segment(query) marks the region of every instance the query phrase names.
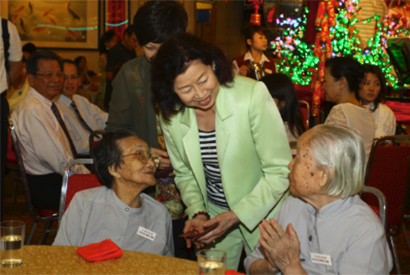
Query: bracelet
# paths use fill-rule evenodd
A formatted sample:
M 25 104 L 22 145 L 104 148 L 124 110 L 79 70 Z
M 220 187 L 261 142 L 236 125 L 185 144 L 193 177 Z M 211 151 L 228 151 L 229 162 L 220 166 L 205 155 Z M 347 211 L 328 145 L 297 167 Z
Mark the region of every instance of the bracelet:
M 207 212 L 203 211 L 201 211 L 193 215 L 192 219 L 196 218 L 198 215 L 205 215 L 209 221 L 210 217 L 210 216 Z

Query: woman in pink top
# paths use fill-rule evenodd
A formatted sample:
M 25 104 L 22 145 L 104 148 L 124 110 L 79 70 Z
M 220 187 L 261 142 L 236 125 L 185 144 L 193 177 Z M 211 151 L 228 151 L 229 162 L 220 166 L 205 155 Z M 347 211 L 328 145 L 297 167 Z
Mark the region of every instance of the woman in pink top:
M 355 94 L 359 91 L 361 82 L 364 75 L 362 65 L 352 58 L 348 57 L 337 57 L 332 59 L 328 59 L 325 64 L 325 71 L 323 89 L 325 92 L 326 100 L 338 104 L 333 107 L 324 124 L 335 124 L 348 126 L 360 133 L 363 139 L 367 160 L 370 153 L 375 133 L 375 126 L 372 114 L 368 109 L 361 105 L 357 99 Z

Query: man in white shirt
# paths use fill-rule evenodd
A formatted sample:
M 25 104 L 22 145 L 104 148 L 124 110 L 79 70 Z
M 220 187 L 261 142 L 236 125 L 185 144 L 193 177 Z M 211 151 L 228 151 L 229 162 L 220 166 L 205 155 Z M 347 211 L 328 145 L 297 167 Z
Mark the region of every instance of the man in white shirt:
M 79 155 L 89 155 L 89 136 L 92 131 L 101 129 L 105 129 L 108 117 L 108 113 L 104 112 L 95 105 L 91 103 L 84 97 L 74 94 L 77 92 L 80 82 L 78 71 L 78 68 L 73 61 L 67 59 L 62 61 L 64 78 L 63 87 L 59 96 L 55 100 L 64 117 L 64 119 L 71 137 L 72 137 L 75 146 Z
M 68 162 L 77 157 L 77 153 L 60 111 L 53 100 L 59 93 L 62 86 L 63 78 L 62 67 L 59 57 L 54 53 L 50 51 L 41 51 L 31 55 L 28 60 L 27 65 L 28 80 L 31 87 L 26 96 L 19 104 L 12 114 L 12 117 L 19 139 L 33 203 L 37 208 L 53 210 L 58 210 L 61 189 L 62 177 L 64 169 Z M 90 173 L 83 165 L 79 165 L 74 168 L 75 173 Z
M 1 135 L 0 140 L 1 145 L 0 149 L 1 163 L 0 169 L 1 173 L 0 178 L 0 221 L 2 220 L 1 199 L 3 179 L 5 171 L 7 146 L 8 142 L 8 127 L 9 105 L 6 96 L 9 85 L 18 78 L 21 70 L 21 58 L 22 60 L 21 41 L 17 29 L 13 24 L 5 19 L 1 18 L 0 27 L 0 109 L 1 113 L 0 128 Z

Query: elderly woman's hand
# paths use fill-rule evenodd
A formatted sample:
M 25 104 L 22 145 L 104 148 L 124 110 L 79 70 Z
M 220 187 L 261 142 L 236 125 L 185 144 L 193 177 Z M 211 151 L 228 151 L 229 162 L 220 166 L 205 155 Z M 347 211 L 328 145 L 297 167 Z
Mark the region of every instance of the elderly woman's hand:
M 215 224 L 219 225 L 213 230 L 207 234 L 202 237 L 198 239 L 199 242 L 208 244 L 210 243 L 221 236 L 230 228 L 234 225 L 239 222 L 239 220 L 236 214 L 232 211 L 228 211 L 220 214 L 216 216 L 212 219 L 203 224 L 204 227 L 209 227 Z
M 203 224 L 208 220 L 208 217 L 204 215 L 200 214 L 193 219 L 186 221 L 183 233 L 187 233 L 191 231 L 198 230 L 199 232 L 203 232 L 204 230 Z M 190 238 L 185 238 L 185 239 L 187 243 L 187 247 L 190 248 L 192 244 L 192 242 Z M 199 242 L 194 242 L 195 245 L 197 249 L 198 249 L 204 246 L 204 244 Z
M 300 243 L 298 239 L 296 231 L 293 228 L 291 224 L 288 225 L 285 232 L 276 220 L 271 219 L 269 224 L 265 219 L 259 227 L 261 234 L 259 241 L 265 252 L 268 260 L 272 267 L 276 267 L 280 269 L 283 274 L 307 274 L 305 270 L 302 268 L 300 260 Z

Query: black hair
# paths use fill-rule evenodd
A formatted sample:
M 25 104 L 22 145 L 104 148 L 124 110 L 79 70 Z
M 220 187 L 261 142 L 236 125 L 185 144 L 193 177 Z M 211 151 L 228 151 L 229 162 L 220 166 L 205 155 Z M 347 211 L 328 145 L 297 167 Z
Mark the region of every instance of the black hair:
M 32 54 L 36 52 L 37 52 L 37 48 L 36 47 L 33 43 L 29 42 L 27 43 L 22 47 L 22 51 L 24 52 L 28 52 L 28 53 Z
M 93 160 L 94 158 L 94 164 L 97 176 L 102 183 L 108 188 L 112 188 L 114 181 L 114 177 L 109 173 L 109 168 L 113 166 L 114 169 L 117 169 L 123 162 L 122 156 L 123 154 L 123 150 L 119 145 L 119 141 L 127 138 L 136 136 L 133 132 L 124 129 L 120 129 L 108 133 L 103 136 L 102 140 L 100 140 L 95 148 L 94 153 Z
M 287 122 L 289 129 L 293 136 L 297 138 L 302 135 L 305 130 L 303 119 L 299 105 L 297 96 L 296 91 L 293 84 L 291 80 L 287 75 L 280 73 L 273 73 L 262 78 L 261 80 L 267 87 L 272 97 L 278 100 L 279 110 L 281 116 L 284 122 Z
M 135 33 L 138 40 L 139 45 L 143 46 L 151 42 L 154 43 L 162 43 L 170 37 L 176 34 L 185 32 L 187 27 L 188 17 L 184 7 L 179 3 L 175 1 L 148 1 L 141 7 L 140 7 L 135 15 L 133 24 Z
M 266 29 L 259 25 L 247 25 L 249 26 L 245 26 L 242 30 L 242 33 L 245 37 L 245 42 L 248 52 L 251 48 L 251 47 L 247 42 L 248 38 L 249 39 L 253 40 L 255 33 L 261 33 L 265 35 L 265 36 L 267 35 L 266 30 Z
M 124 39 L 126 34 L 128 34 L 128 36 L 130 36 L 134 33 L 134 29 L 133 25 L 129 25 L 124 31 L 123 35 L 123 39 Z
M 71 64 L 75 66 L 77 73 L 78 77 L 80 74 L 80 70 L 77 64 L 76 63 L 69 59 L 64 59 L 60 62 L 62 62 L 63 69 L 64 71 L 64 64 Z
M 374 101 L 373 100 L 374 105 L 374 109 L 369 109 L 373 112 L 377 109 L 379 104 L 384 101 L 385 96 L 386 92 L 386 80 L 384 75 L 381 69 L 378 66 L 366 64 L 363 67 L 364 75 L 368 74 L 369 73 L 376 75 L 380 83 L 380 91 L 378 95 Z M 361 103 L 360 95 L 359 97 L 359 92 L 356 93 L 356 97 Z
M 39 60 L 53 60 L 57 61 L 59 65 L 61 70 L 63 70 L 63 69 L 60 57 L 55 53 L 53 51 L 47 50 L 41 50 L 30 55 L 27 61 L 27 73 L 29 74 L 36 75 L 36 74 L 38 70 L 38 64 Z
M 76 66 L 79 66 L 79 64 L 83 58 L 84 59 L 86 60 L 85 56 L 79 56 L 74 59 L 74 63 L 78 65 Z
M 108 51 L 106 46 L 105 43 L 109 43 L 115 36 L 116 35 L 114 30 L 107 30 L 102 36 L 99 41 L 99 47 L 98 45 L 100 55 L 104 53 L 107 53 Z
M 330 73 L 337 82 L 343 77 L 345 77 L 348 84 L 349 91 L 352 93 L 354 92 L 356 93 L 359 91 L 361 82 L 364 74 L 362 65 L 352 57 L 336 57 L 331 59 L 327 59 L 325 63 L 325 67 L 330 69 Z
M 203 64 L 215 67 L 214 72 L 221 86 L 226 86 L 233 81 L 233 76 L 232 63 L 228 60 L 220 49 L 212 44 L 201 39 L 191 34 L 183 33 L 174 36 L 167 40 L 159 50 L 152 64 L 151 75 L 152 90 L 154 94 L 154 98 L 159 108 L 164 119 L 168 122 L 170 117 L 184 110 L 185 105 L 174 91 L 174 82 L 177 76 L 185 72 L 193 60 L 200 60 Z

